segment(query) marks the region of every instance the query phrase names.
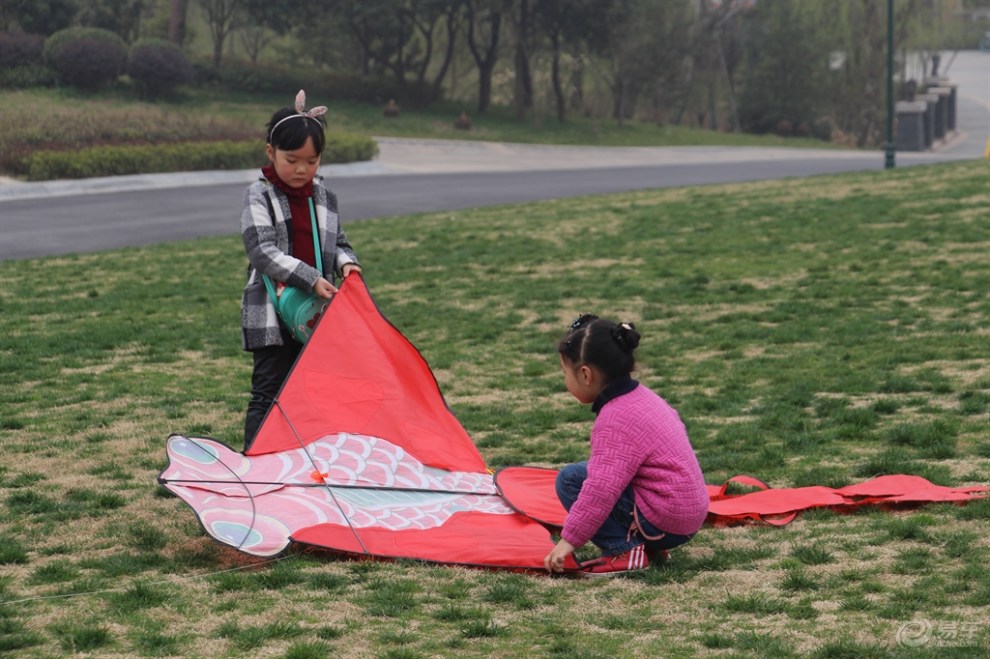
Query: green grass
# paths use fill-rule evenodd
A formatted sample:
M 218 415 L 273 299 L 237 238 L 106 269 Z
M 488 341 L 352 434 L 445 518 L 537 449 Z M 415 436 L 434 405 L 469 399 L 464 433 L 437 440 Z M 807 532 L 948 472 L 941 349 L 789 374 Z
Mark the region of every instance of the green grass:
M 898 646 L 897 631 L 913 620 L 930 620 L 943 656 L 981 656 L 990 646 L 985 611 L 990 602 L 990 500 L 909 510 L 815 511 L 782 528 L 752 525 L 704 530 L 666 563 L 635 577 L 604 583 L 426 565 L 346 561 L 318 553 L 291 552 L 275 562 L 243 556 L 206 538 L 190 510 L 156 484 L 169 432 L 203 433 L 239 447 L 251 360 L 240 350 L 238 305 L 245 258 L 237 235 L 126 250 L 0 263 L 0 347 L 4 376 L 0 397 L 0 651 L 25 656 L 286 656 L 425 657 L 438 656 L 697 656 L 922 657 L 936 649 Z M 638 376 L 681 411 L 709 483 L 747 472 L 776 487 L 847 484 L 884 473 L 914 473 L 948 485 L 990 484 L 990 297 L 987 161 L 797 180 L 653 191 L 368 221 L 347 226 L 366 267 L 368 285 L 385 315 L 416 344 L 434 369 L 444 395 L 490 465 L 529 464 L 555 467 L 585 455 L 592 414 L 564 392 L 554 344 L 570 319 L 585 311 L 636 322 L 643 332 Z

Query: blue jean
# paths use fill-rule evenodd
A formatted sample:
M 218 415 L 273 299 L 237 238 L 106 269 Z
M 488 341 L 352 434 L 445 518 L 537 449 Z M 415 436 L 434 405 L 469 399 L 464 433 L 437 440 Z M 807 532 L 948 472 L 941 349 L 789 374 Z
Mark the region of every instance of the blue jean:
M 609 556 L 621 554 L 641 544 L 645 546 L 647 552 L 651 553 L 676 547 L 689 541 L 694 535 L 680 535 L 665 533 L 639 514 L 639 522 L 645 535 L 657 539 L 651 540 L 643 537 L 633 525 L 634 496 L 631 484 L 625 490 L 599 530 L 592 536 L 591 541 L 601 549 L 604 555 Z M 563 506 L 569 511 L 576 500 L 583 484 L 587 478 L 587 461 L 567 465 L 560 470 L 556 479 L 556 492 Z

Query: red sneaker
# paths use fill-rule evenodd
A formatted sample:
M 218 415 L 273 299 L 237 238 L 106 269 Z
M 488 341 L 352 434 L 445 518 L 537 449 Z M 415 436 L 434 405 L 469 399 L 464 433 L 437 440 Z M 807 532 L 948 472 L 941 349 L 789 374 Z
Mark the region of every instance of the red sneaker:
M 602 556 L 597 559 L 583 563 L 581 566 L 583 575 L 590 577 L 610 577 L 629 572 L 636 572 L 648 569 L 650 562 L 643 545 L 639 545 L 624 553 L 613 556 Z

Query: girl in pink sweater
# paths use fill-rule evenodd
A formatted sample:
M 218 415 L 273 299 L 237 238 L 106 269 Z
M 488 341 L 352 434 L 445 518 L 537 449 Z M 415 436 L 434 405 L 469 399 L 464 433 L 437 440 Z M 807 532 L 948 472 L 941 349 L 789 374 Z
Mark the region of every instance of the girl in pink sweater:
M 597 416 L 591 432 L 589 461 L 566 465 L 556 479 L 557 495 L 568 512 L 559 541 L 544 561 L 548 571 L 562 571 L 565 557 L 590 540 L 602 550 L 602 557 L 582 565 L 589 576 L 608 576 L 649 567 L 650 560 L 666 556 L 666 550 L 687 542 L 698 531 L 707 516 L 709 499 L 702 473 L 684 427 L 676 411 L 657 394 L 630 377 L 635 367 L 634 351 L 641 337 L 632 323 L 616 323 L 588 314 L 578 317 L 558 346 L 566 388 L 579 402 L 590 405 Z

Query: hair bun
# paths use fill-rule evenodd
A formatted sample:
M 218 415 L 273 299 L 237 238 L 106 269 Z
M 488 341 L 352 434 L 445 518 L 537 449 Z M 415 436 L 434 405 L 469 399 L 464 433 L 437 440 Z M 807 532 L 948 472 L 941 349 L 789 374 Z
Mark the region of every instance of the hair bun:
M 635 324 L 623 322 L 616 325 L 612 332 L 612 336 L 623 349 L 630 353 L 637 348 L 640 338 L 640 334 L 635 328 Z

